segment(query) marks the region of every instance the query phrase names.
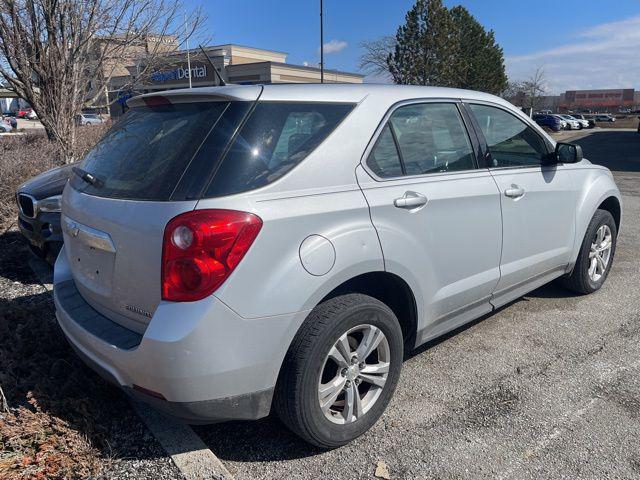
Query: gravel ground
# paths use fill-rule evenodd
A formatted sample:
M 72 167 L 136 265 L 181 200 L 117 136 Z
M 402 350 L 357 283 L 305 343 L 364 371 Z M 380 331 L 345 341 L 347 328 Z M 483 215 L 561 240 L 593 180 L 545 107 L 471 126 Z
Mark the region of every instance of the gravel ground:
M 439 341 L 423 347 L 404 363 L 401 383 L 387 412 L 370 432 L 348 446 L 326 453 L 306 446 L 272 417 L 255 423 L 233 423 L 197 428 L 198 433 L 238 479 L 295 478 L 372 478 L 379 460 L 387 464 L 391 478 L 640 478 L 640 462 L 640 272 L 640 134 L 600 129 L 581 133 L 577 142 L 583 146 L 587 158 L 612 168 L 624 194 L 625 210 L 614 266 L 603 290 L 591 296 L 579 297 L 554 285 L 548 285 Z

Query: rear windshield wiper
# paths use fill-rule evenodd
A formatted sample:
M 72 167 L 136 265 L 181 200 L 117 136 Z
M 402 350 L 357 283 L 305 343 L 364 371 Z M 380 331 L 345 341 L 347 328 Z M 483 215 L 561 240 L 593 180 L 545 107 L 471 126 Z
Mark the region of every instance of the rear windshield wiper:
M 81 179 L 87 183 L 98 188 L 102 187 L 104 184 L 104 182 L 90 173 L 78 167 L 72 167 L 73 173 L 77 175 Z

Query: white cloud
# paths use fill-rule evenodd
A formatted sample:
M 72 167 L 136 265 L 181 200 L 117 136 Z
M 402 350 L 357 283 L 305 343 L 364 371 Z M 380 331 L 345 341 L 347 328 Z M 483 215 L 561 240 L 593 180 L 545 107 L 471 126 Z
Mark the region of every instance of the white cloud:
M 341 41 L 334 39 L 331 40 L 323 45 L 324 54 L 328 54 L 337 53 L 345 49 L 349 44 L 345 41 Z M 318 55 L 320 52 L 318 47 L 318 49 Z
M 575 37 L 575 41 L 558 47 L 529 54 L 506 57 L 507 73 L 512 80 L 524 79 L 531 76 L 539 66 L 543 68 L 547 87 L 550 92 L 560 93 L 566 90 L 577 89 L 608 88 L 640 88 L 640 16 L 635 16 L 624 20 L 601 24 L 583 31 Z

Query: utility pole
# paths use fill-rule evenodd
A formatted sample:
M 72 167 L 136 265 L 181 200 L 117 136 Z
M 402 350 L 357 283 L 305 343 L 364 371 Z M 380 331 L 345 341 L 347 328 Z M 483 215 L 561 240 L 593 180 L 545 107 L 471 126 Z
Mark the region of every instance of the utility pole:
M 320 83 L 324 83 L 324 51 L 323 44 L 324 46 L 323 35 L 323 0 L 320 0 Z
M 192 88 L 191 65 L 190 59 L 189 42 L 189 33 L 187 29 L 187 16 L 185 12 L 184 18 L 185 22 L 184 23 L 186 39 L 187 56 L 188 66 L 188 72 L 189 86 L 190 90 Z

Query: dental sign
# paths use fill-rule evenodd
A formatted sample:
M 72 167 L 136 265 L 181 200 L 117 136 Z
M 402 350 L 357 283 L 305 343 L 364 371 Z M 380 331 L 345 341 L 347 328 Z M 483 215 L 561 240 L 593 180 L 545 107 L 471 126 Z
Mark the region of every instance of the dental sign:
M 180 67 L 172 70 L 166 71 L 155 72 L 151 74 L 151 79 L 153 82 L 160 83 L 175 81 L 188 80 L 190 76 L 192 80 L 202 79 L 201 80 L 207 79 L 207 65 L 192 66 L 190 72 L 188 68 Z

